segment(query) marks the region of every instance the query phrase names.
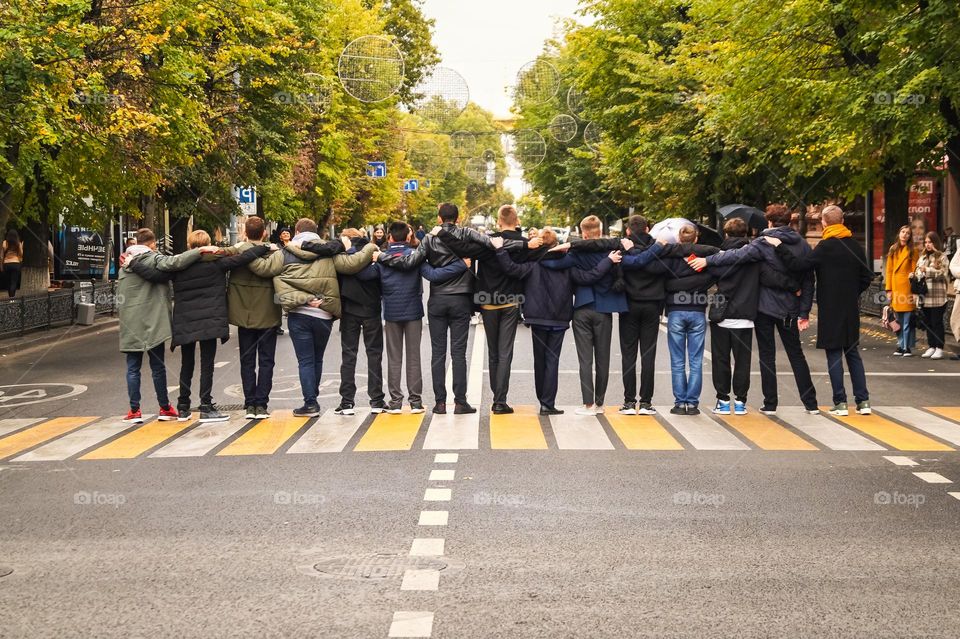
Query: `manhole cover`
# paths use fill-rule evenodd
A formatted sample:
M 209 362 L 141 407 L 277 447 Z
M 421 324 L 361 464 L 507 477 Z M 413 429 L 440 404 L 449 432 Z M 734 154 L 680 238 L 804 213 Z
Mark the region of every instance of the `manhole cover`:
M 314 564 L 313 568 L 325 577 L 341 579 L 369 580 L 400 579 L 407 569 L 431 569 L 443 571 L 454 567 L 449 560 L 429 557 L 420 557 L 388 553 L 376 553 L 378 554 L 330 558 Z
M 6 577 L 6 576 L 10 575 L 13 571 L 13 569 L 5 566 L 0 566 L 0 578 Z

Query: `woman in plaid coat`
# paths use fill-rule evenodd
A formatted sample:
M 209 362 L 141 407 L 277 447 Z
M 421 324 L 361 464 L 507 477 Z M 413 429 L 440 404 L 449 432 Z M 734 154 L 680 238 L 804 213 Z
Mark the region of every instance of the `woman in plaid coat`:
M 924 247 L 915 269 L 910 277 L 914 279 L 924 279 L 927 286 L 927 294 L 917 297 L 917 306 L 920 310 L 920 324 L 927 334 L 928 348 L 921 357 L 933 359 L 942 359 L 945 335 L 944 316 L 947 299 L 949 261 L 942 252 L 940 238 L 936 233 L 930 232 L 925 235 Z

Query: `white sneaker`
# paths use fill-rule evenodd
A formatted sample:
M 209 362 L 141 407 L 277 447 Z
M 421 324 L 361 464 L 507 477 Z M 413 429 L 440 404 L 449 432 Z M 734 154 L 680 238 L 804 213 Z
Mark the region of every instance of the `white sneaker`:
M 930 359 L 934 360 L 938 360 L 943 359 L 944 355 L 942 349 L 938 348 L 936 348 L 933 353 L 930 357 Z
M 920 356 L 923 358 L 929 358 L 934 354 L 937 349 L 930 347 Z
M 591 405 L 592 406 L 584 406 L 580 407 L 575 410 L 575 414 L 579 415 L 590 416 L 595 416 L 597 413 L 595 407 Z

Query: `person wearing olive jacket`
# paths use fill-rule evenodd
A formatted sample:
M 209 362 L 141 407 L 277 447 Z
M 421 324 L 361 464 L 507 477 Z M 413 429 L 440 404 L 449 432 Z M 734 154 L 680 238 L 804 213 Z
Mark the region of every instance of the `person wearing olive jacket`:
M 126 378 L 130 409 L 123 421 L 127 423 L 143 423 L 140 387 L 143 356 L 147 352 L 155 390 L 160 407 L 158 421 L 177 420 L 177 413 L 169 404 L 164 356 L 164 343 L 171 338 L 171 307 L 169 289 L 169 273 L 186 268 L 200 259 L 202 251 L 194 250 L 175 256 L 160 255 L 156 250 L 156 237 L 152 230 L 143 228 L 137 231 L 137 244 L 126 248 L 124 262 L 118 276 L 117 298 L 120 324 L 120 351 L 125 353 L 127 366 Z M 149 277 L 138 275 L 130 267 L 139 262 L 151 266 Z
M 288 317 L 288 327 L 298 361 L 299 376 L 304 405 L 293 411 L 295 416 L 315 417 L 321 413 L 317 402 L 324 352 L 331 333 L 333 321 L 341 316 L 341 304 L 337 274 L 356 274 L 372 261 L 376 248 L 372 242 L 354 254 L 322 258 L 300 246 L 305 242 L 320 242 L 317 223 L 307 218 L 302 218 L 295 224 L 295 236 L 283 249 L 266 258 L 255 259 L 249 266 L 252 272 L 262 277 L 272 277 L 276 298 Z

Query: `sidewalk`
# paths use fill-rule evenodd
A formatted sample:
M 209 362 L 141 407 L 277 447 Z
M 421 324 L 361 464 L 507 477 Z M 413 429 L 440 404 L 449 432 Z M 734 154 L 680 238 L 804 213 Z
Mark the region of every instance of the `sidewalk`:
M 0 358 L 30 350 L 46 347 L 51 347 L 60 342 L 103 332 L 116 330 L 119 325 L 119 318 L 106 316 L 95 319 L 94 324 L 87 326 L 75 324 L 55 328 L 38 330 L 26 333 L 22 336 L 13 336 L 0 339 Z
M 875 337 L 879 337 L 888 338 L 891 344 L 895 344 L 895 334 L 883 327 L 880 317 L 869 314 L 861 314 L 861 332 L 867 331 Z M 946 333 L 945 346 L 944 351 L 949 354 L 960 354 L 960 344 L 958 344 L 948 327 Z M 925 349 L 925 336 L 923 330 L 918 330 L 918 348 L 922 353 Z M 922 342 L 924 348 L 920 349 L 919 347 Z

